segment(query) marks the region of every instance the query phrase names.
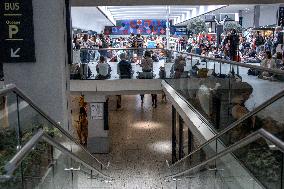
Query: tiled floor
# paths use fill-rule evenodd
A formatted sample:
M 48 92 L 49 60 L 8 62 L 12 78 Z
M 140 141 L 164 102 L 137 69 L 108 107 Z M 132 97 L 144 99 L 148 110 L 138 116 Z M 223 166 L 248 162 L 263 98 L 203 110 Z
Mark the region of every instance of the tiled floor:
M 214 173 L 206 172 L 196 175 L 192 178 L 186 178 L 176 181 L 166 182 L 164 177 L 167 169 L 166 160 L 171 160 L 171 105 L 161 101 L 160 96 L 159 97 L 158 107 L 155 110 L 151 105 L 151 95 L 145 95 L 145 102 L 141 107 L 140 95 L 134 96 L 122 96 L 122 110 L 115 110 L 115 98 L 110 98 L 110 128 L 111 150 L 110 154 L 99 155 L 95 155 L 104 162 L 111 162 L 110 167 L 104 172 L 115 179 L 113 182 L 109 183 L 102 182 L 95 179 L 87 179 L 87 175 L 81 174 L 78 181 L 80 189 L 99 189 L 103 188 L 122 189 L 170 189 L 174 188 L 185 189 L 212 189 L 213 184 L 216 189 L 218 184 L 213 182 Z
M 99 155 L 98 157 L 105 162 L 109 161 L 112 163 L 106 172 L 116 179 L 109 187 L 114 188 L 126 188 L 130 189 L 139 188 L 161 188 L 164 184 L 161 174 L 166 167 L 166 160 L 171 158 L 171 113 L 169 104 L 159 102 L 157 109 L 152 108 L 151 103 L 151 95 L 145 95 L 145 102 L 142 108 L 141 106 L 139 94 L 138 96 L 122 96 L 122 110 L 115 111 L 115 103 L 113 98 L 111 98 L 110 105 L 110 115 L 109 115 L 111 147 L 111 152 L 106 155 Z M 95 181 L 93 186 L 90 182 L 92 188 L 97 186 Z

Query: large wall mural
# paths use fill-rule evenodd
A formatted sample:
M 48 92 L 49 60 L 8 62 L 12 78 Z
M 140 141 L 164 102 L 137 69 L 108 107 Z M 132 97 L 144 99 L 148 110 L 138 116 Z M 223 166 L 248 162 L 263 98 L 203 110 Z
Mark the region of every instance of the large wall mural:
M 153 19 L 151 20 L 118 20 L 115 27 L 106 27 L 105 32 L 105 34 L 120 35 L 129 35 L 130 33 L 146 35 L 152 35 L 150 34 L 157 35 L 165 35 L 166 33 L 167 20 L 161 20 Z

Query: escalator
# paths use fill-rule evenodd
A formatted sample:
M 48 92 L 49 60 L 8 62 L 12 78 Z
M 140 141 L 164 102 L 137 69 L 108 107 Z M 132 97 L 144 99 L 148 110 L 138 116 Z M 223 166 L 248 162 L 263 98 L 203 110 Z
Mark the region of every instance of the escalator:
M 202 182 L 203 188 L 226 188 L 235 189 L 246 188 L 244 189 L 256 188 L 283 189 L 283 162 L 284 142 L 264 129 L 259 129 L 246 137 L 231 145 L 226 147 L 221 143 L 219 137 L 209 144 L 194 152 L 187 157 L 176 163 L 170 167 L 169 172 L 166 177 L 166 179 L 185 180 L 183 181 L 194 180 L 195 177 L 200 177 L 206 175 L 207 179 L 200 179 Z M 240 167 L 244 164 L 250 172 L 246 172 Z M 236 161 L 238 157 L 243 164 L 241 165 Z M 206 156 L 203 155 L 205 151 Z
M 17 88 L 13 85 L 9 85 L 0 90 L 1 103 L 0 104 L 0 119 L 1 123 L 0 132 L 0 189 L 35 188 L 77 188 L 83 183 L 87 181 L 89 177 L 103 183 L 112 181 L 113 179 L 104 173 L 109 164 L 104 164 L 97 159 L 91 154 L 74 138 L 57 123 L 48 116 Z
M 206 142 L 191 153 L 179 161 L 173 164 L 170 168 L 170 172 L 167 178 L 174 178 L 192 176 L 194 172 L 200 174 L 200 172 L 204 173 L 213 172 L 216 179 L 220 181 L 219 184 L 225 182 L 228 188 L 268 188 L 283 189 L 283 177 L 284 168 L 283 149 L 281 152 L 284 136 L 283 110 L 284 98 L 284 91 L 281 91 L 270 99 L 228 126 L 211 139 Z

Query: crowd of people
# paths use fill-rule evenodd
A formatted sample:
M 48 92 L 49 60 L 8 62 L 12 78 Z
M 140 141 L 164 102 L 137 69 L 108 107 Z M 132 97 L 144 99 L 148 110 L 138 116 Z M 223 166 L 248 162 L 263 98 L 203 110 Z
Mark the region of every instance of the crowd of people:
M 217 40 L 210 38 L 210 39 L 204 35 L 201 37 L 190 38 L 184 37 L 175 37 L 171 36 L 169 40 L 171 50 L 183 51 L 211 57 L 219 58 L 246 63 L 260 63 L 260 65 L 267 68 L 284 69 L 283 60 L 284 38 L 281 26 L 276 28 L 274 34 L 270 36 L 265 36 L 258 31 L 245 36 L 233 30 L 222 37 L 222 42 L 217 45 Z M 73 45 L 74 49 L 80 49 L 80 59 L 82 63 L 92 60 L 99 62 L 97 66 L 98 79 L 106 79 L 110 77 L 111 70 L 107 62 L 107 58 L 111 62 L 119 62 L 120 58 L 120 53 L 126 52 L 126 55 L 122 55 L 124 59 L 131 63 L 137 63 L 138 65 L 142 65 L 142 70 L 144 75 L 148 68 L 142 63 L 149 55 L 153 61 L 159 61 L 163 57 L 169 57 L 166 51 L 148 51 L 144 54 L 143 48 L 164 49 L 167 45 L 167 41 L 165 37 L 158 36 L 144 36 L 140 34 L 134 35 L 133 33 L 126 37 L 112 38 L 103 34 L 101 34 L 90 36 L 87 34 L 82 34 L 76 35 L 73 41 Z M 127 49 L 129 50 L 119 52 L 114 50 L 110 51 L 105 49 L 110 47 Z M 272 74 L 262 73 L 259 78 L 264 78 L 271 77 Z M 132 48 L 136 48 L 139 50 L 132 50 Z M 87 49 L 85 53 L 83 49 Z M 180 68 L 183 66 L 177 66 Z M 171 75 L 175 75 L 172 72 Z M 88 50 L 93 49 L 93 51 Z

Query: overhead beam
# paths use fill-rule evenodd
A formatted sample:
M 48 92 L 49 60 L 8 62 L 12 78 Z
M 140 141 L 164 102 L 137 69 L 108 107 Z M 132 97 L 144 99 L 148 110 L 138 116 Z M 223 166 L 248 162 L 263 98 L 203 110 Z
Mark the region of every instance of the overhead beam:
M 74 6 L 123 6 L 129 6 L 150 5 L 213 5 L 234 4 L 266 4 L 283 3 L 283 0 L 214 0 L 216 1 L 208 0 L 165 0 L 161 1 L 157 0 L 158 1 L 148 0 L 139 1 L 135 0 L 95 0 L 97 1 L 91 0 L 71 0 L 71 5 Z
M 113 25 L 116 25 L 116 22 L 113 16 L 109 10 L 108 10 L 107 6 L 98 6 L 97 8 L 109 21 L 110 19 L 110 23 L 111 21 Z

